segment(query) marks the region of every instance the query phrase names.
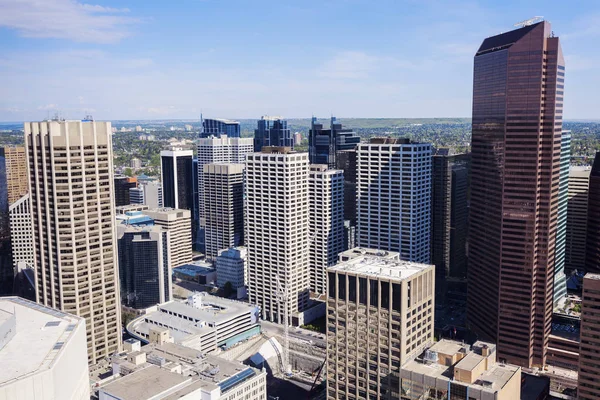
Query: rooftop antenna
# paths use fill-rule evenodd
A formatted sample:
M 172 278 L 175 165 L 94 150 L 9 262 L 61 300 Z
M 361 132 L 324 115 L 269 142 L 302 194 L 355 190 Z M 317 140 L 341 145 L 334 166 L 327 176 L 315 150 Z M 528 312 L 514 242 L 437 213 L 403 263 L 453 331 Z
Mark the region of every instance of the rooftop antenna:
M 513 25 L 518 28 L 521 28 L 532 25 L 539 22 L 543 21 L 544 17 L 542 16 L 536 16 L 534 17 L 517 23 Z

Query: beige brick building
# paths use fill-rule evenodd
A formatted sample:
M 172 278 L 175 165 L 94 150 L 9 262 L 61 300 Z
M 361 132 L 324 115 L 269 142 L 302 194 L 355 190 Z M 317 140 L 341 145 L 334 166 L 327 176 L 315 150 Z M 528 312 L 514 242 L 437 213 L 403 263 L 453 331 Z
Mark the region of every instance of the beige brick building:
M 190 210 L 166 208 L 159 208 L 157 209 L 141 211 L 154 220 L 155 225 L 162 227 L 170 233 L 170 242 L 171 268 L 191 263 L 192 259 L 191 214 Z

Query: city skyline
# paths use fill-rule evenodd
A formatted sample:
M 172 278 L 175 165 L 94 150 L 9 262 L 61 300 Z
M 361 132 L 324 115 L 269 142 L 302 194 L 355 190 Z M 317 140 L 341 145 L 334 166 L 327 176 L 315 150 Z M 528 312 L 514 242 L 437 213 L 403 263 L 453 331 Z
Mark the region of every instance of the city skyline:
M 456 1 L 443 5 L 433 2 L 381 2 L 375 7 L 363 1 L 292 5 L 266 2 L 251 8 L 235 2 L 223 4 L 206 1 L 176 9 L 154 2 L 147 2 L 143 9 L 133 2 L 97 1 L 89 5 L 74 1 L 61 0 L 50 3 L 0 1 L 0 41 L 6 52 L 0 66 L 0 83 L 7 94 L 0 102 L 0 121 L 40 120 L 59 111 L 67 118 L 80 118 L 89 112 L 98 120 L 181 118 L 198 118 L 201 113 L 217 117 L 256 118 L 263 114 L 293 117 L 335 114 L 341 118 L 355 115 L 363 117 L 467 117 L 471 112 L 472 68 L 471 61 L 479 39 L 512 30 L 514 23 L 541 14 L 553 23 L 566 45 L 566 65 L 573 74 L 567 76 L 569 91 L 565 104 L 565 119 L 593 119 L 600 101 L 588 94 L 600 89 L 600 78 L 595 74 L 596 56 L 585 50 L 593 47 L 600 31 L 597 27 L 600 10 L 592 1 L 580 2 L 577 8 L 564 8 L 538 1 L 525 5 Z M 277 57 L 263 57 L 265 47 L 277 52 Z M 256 24 L 259 16 L 274 21 L 268 24 Z M 336 15 L 326 24 L 322 23 L 326 15 Z M 219 29 L 224 22 L 228 29 Z

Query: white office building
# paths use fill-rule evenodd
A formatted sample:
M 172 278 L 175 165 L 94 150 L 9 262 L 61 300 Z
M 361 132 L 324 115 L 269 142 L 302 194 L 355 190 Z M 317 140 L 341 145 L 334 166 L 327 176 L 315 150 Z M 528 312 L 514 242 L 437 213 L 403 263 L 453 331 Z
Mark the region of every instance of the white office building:
M 90 399 L 90 394 L 85 319 L 16 297 L 1 297 L 0 302 L 0 400 L 29 400 Z
M 246 205 L 245 230 L 246 246 L 248 250 L 248 288 L 250 303 L 256 304 L 261 308 L 263 318 L 273 322 L 284 323 L 284 303 L 287 307 L 288 315 L 294 325 L 303 323 L 303 311 L 308 308 L 310 288 L 308 226 L 309 219 L 308 200 L 308 176 L 309 172 L 308 153 L 295 153 L 288 147 L 264 147 L 262 152 L 248 155 L 246 162 Z M 277 297 L 278 292 L 282 294 L 280 302 Z
M 326 268 L 336 264 L 338 260 L 338 254 L 343 250 L 344 242 L 344 175 L 342 170 L 336 170 L 328 169 L 327 165 L 313 164 L 310 167 L 308 186 L 309 184 L 309 209 L 310 221 L 309 226 L 310 248 L 310 285 L 313 292 L 321 294 L 326 292 Z
M 399 252 L 402 260 L 426 263 L 430 262 L 431 200 L 431 183 L 432 153 L 431 144 L 413 143 L 407 139 L 395 138 L 372 138 L 369 143 L 360 143 L 357 148 L 357 246 Z
M 13 265 L 15 270 L 19 264 L 33 268 L 34 264 L 33 230 L 31 218 L 30 198 L 29 194 L 27 194 L 9 205 L 9 214 Z
M 235 247 L 233 248 L 225 249 L 220 251 L 215 263 L 217 275 L 217 285 L 222 288 L 224 287 L 227 282 L 230 282 L 234 291 L 247 285 L 247 249 L 244 247 Z

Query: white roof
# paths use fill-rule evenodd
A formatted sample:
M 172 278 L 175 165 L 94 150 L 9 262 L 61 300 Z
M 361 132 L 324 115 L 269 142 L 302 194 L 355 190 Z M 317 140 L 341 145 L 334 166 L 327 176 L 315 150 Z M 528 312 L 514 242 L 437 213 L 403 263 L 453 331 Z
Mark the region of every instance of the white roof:
M 365 255 L 343 262 L 341 262 L 334 266 L 328 268 L 328 271 L 335 271 L 352 272 L 358 275 L 363 275 L 378 276 L 384 278 L 388 278 L 399 281 L 404 280 L 415 274 L 423 271 L 429 268 L 435 268 L 431 265 L 401 260 L 387 259 L 381 257 L 369 255 Z
M 16 315 L 16 334 L 0 350 L 0 373 L 0 385 L 50 368 L 56 358 L 71 338 L 77 325 L 85 325 L 85 319 L 40 305 L 18 297 L 1 297 L 0 302 L 0 313 L 4 317 L 0 320 L 1 324 L 11 318 L 12 314 Z M 83 352 L 82 357 L 88 357 Z

